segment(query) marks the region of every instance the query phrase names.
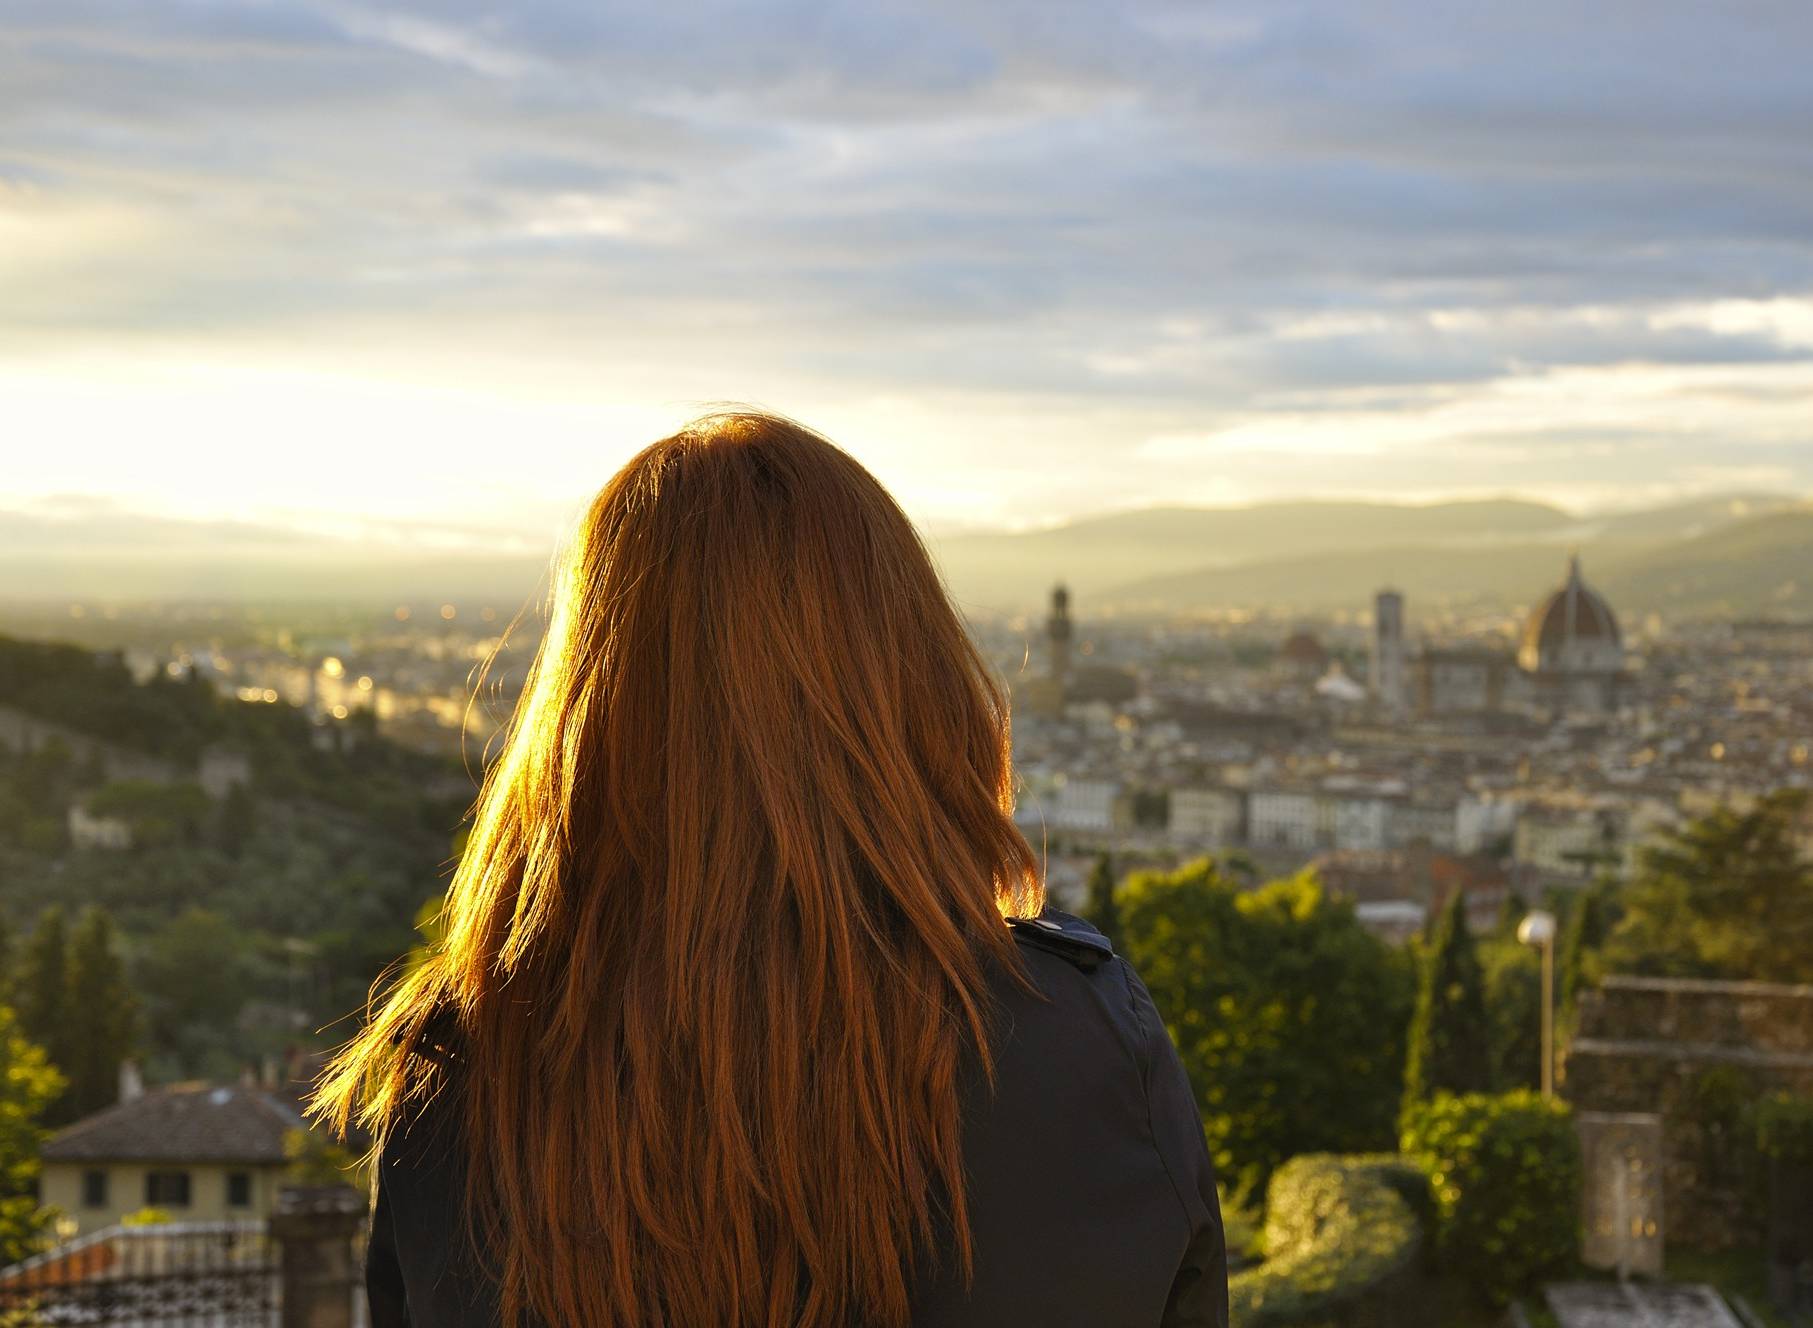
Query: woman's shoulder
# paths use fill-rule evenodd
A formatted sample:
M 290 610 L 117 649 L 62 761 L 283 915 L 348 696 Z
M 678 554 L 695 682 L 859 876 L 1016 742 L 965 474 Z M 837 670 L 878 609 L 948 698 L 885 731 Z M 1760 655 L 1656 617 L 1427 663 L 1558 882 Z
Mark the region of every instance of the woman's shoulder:
M 1113 1072 L 1124 1068 L 1130 1059 L 1142 1072 L 1147 1069 L 1156 1041 L 1167 1037 L 1144 985 L 1130 963 L 1117 952 L 1111 939 L 1086 919 L 1049 907 L 1035 917 L 1007 920 L 1032 988 L 1009 980 L 1000 985 L 1006 1010 L 1005 1047 L 1028 1042 L 1039 1045 L 1030 1066 L 1045 1075 L 1082 1075 L 1086 1068 L 1078 1062 L 1084 1058 L 1107 1059 L 1098 1069 Z
M 1084 919 L 1051 907 L 1047 907 L 1035 917 L 1007 919 L 1008 924 L 1016 941 L 1024 948 L 1057 955 L 1083 972 L 1094 972 L 1114 957 L 1114 948 L 1109 938 L 1092 924 Z
M 1218 1234 L 1212 1171 L 1190 1088 L 1142 981 L 1107 936 L 1082 918 L 1049 910 L 1011 923 L 1024 983 L 1005 967 L 995 989 L 999 996 L 989 1073 L 972 1079 L 963 1120 L 968 1213 L 976 1242 L 977 1282 L 966 1291 L 940 1279 L 926 1291 L 924 1324 L 1166 1321 L 1168 1299 L 1187 1253 L 1199 1243 L 1215 1248 Z M 1048 1271 L 1029 1285 L 1023 1270 L 1036 1266 Z M 1226 1323 L 1210 1315 L 1176 1322 Z

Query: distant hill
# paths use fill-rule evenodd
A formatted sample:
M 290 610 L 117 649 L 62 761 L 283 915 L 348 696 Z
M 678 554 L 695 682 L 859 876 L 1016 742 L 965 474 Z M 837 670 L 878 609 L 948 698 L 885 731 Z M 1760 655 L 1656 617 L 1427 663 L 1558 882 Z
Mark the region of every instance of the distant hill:
M 1582 519 L 1580 523 L 1584 534 L 1662 541 L 1686 539 L 1713 531 L 1744 519 L 1795 506 L 1799 500 L 1793 496 L 1759 493 L 1738 493 L 1698 499 L 1651 508 L 1598 515 Z
M 1805 532 L 1813 511 L 1799 498 L 1760 494 L 1729 494 L 1637 510 L 1581 516 L 1547 504 L 1511 499 L 1415 504 L 1309 501 L 1222 508 L 1163 507 L 1105 514 L 1034 531 L 966 534 L 928 540 L 958 601 L 967 610 L 1018 612 L 1040 608 L 1059 579 L 1071 586 L 1082 615 L 1104 607 L 1165 612 L 1256 606 L 1313 611 L 1363 607 L 1375 589 L 1390 583 L 1427 603 L 1511 607 L 1530 603 L 1558 581 L 1569 546 L 1582 549 L 1593 581 L 1630 608 L 1696 615 L 1808 611 L 1813 557 Z M 53 601 L 66 599 L 312 601 L 357 605 L 444 599 L 512 608 L 536 593 L 548 568 L 548 550 L 486 542 L 495 532 L 469 532 L 466 546 L 361 541 L 226 522 L 189 522 L 106 510 L 75 521 L 0 511 L 0 598 Z
M 1566 568 L 1559 544 L 1525 542 L 1487 544 L 1426 544 L 1315 553 L 1148 578 L 1101 590 L 1095 603 L 1129 611 L 1180 612 L 1237 606 L 1313 611 L 1362 608 L 1379 587 L 1394 586 L 1415 601 L 1450 608 L 1482 607 L 1521 608 L 1534 603 L 1561 581 Z M 1642 539 L 1621 533 L 1578 541 L 1588 579 L 1624 614 L 1655 611 L 1671 616 L 1705 617 L 1813 613 L 1813 507 L 1805 506 L 1741 517 L 1687 538 Z
M 427 529 L 402 533 L 414 542 L 385 543 L 237 521 L 187 519 L 135 512 L 100 500 L 55 514 L 0 509 L 0 599 L 323 601 L 366 602 L 477 598 L 503 605 L 521 603 L 548 568 L 548 551 L 526 548 L 523 539 L 508 532 Z
M 1704 534 L 1632 555 L 1608 565 L 1599 582 L 1612 601 L 1669 614 L 1698 616 L 1813 615 L 1813 505 L 1803 504 L 1791 509 L 1766 513 L 1720 527 Z
M 1058 579 L 1084 597 L 1132 582 L 1164 575 L 1316 554 L 1429 543 L 1477 544 L 1550 538 L 1562 540 L 1580 524 L 1578 518 L 1553 506 L 1511 499 L 1415 505 L 1356 502 L 1286 502 L 1234 508 L 1154 508 L 1086 518 L 1038 531 L 957 536 L 931 542 L 956 596 L 966 602 L 1003 610 L 1039 602 Z
M 1523 543 L 1461 546 L 1401 545 L 1356 551 L 1335 550 L 1150 578 L 1106 589 L 1086 603 L 1129 612 L 1180 613 L 1224 608 L 1261 606 L 1284 611 L 1325 612 L 1366 609 L 1376 591 L 1387 586 L 1403 591 L 1416 606 L 1518 608 L 1532 603 L 1557 585 L 1565 574 L 1566 546 L 1559 543 Z M 1596 574 L 1608 551 L 1629 552 L 1623 543 L 1603 542 L 1581 548 L 1588 575 L 1596 585 L 1603 579 Z
M 125 554 L 119 551 L 16 555 L 0 554 L 0 600 L 206 600 L 372 604 L 450 600 L 477 600 L 512 610 L 533 593 L 548 567 L 548 559 L 472 554 L 433 556 L 357 547 L 349 548 L 326 542 L 298 551 L 240 551 Z
M 963 536 L 933 542 L 956 597 L 971 606 L 1010 611 L 1035 607 L 1061 579 L 1085 602 L 1166 610 L 1281 603 L 1304 608 L 1355 606 L 1382 584 L 1423 585 L 1427 593 L 1523 603 L 1556 578 L 1562 549 L 1578 545 L 1593 563 L 1633 559 L 1643 551 L 1718 531 L 1797 502 L 1791 497 L 1738 493 L 1631 511 L 1580 516 L 1543 504 L 1508 499 L 1413 505 L 1335 502 L 1294 502 L 1219 509 L 1157 508 L 1090 518 L 1035 532 Z

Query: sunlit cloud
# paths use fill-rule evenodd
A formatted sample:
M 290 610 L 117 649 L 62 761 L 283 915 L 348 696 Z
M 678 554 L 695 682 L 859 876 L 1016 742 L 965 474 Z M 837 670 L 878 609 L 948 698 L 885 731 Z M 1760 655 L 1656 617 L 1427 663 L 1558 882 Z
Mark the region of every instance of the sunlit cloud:
M 132 8 L 103 0 L 25 0 L 0 25 L 0 384 L 12 438 L 0 501 L 91 489 L 156 511 L 277 513 L 311 531 L 362 520 L 479 523 L 537 539 L 636 447 L 713 400 L 747 400 L 786 410 L 846 441 L 933 528 L 1034 524 L 1096 508 L 1347 492 L 1406 497 L 1506 492 L 1586 504 L 1736 485 L 1813 489 L 1813 90 L 1799 55 L 1813 39 L 1813 9 L 1768 5 L 1740 24 L 1714 7 L 1662 0 L 1612 41 L 1554 39 L 1614 19 L 1552 0 L 1431 20 L 1412 3 L 1139 4 L 623 7 L 538 0 L 510 7 L 277 1 Z

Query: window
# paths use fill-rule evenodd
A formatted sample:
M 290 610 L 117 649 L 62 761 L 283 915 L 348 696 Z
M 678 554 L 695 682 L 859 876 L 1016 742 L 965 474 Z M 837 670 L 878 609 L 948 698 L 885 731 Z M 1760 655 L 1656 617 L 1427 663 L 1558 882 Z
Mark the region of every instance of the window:
M 188 1207 L 190 1203 L 190 1174 L 186 1171 L 151 1171 L 146 1174 L 145 1199 L 147 1206 L 160 1207 Z
M 89 1208 L 104 1208 L 108 1205 L 109 1175 L 105 1170 L 92 1169 L 83 1171 L 82 1180 L 82 1206 Z
M 252 1200 L 251 1174 L 241 1170 L 227 1173 L 226 1182 L 226 1202 L 229 1207 L 242 1208 L 251 1206 Z

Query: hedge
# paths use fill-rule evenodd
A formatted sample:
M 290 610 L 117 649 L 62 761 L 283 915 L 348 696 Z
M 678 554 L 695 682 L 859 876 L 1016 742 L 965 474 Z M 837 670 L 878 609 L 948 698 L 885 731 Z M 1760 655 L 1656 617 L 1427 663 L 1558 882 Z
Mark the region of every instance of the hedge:
M 1813 1164 L 1813 1099 L 1799 1098 L 1780 1092 L 1757 1104 L 1755 1115 L 1758 1151 L 1771 1162 L 1804 1165 Z
M 1296 1157 L 1277 1169 L 1267 1191 L 1264 1242 L 1268 1257 L 1262 1264 L 1232 1276 L 1230 1287 L 1234 1328 L 1316 1328 L 1339 1321 L 1344 1326 L 1411 1322 L 1415 1317 L 1403 1303 L 1416 1295 L 1420 1279 L 1426 1215 L 1431 1211 L 1428 1183 L 1420 1171 L 1395 1156 L 1313 1154 Z
M 1579 1142 L 1567 1105 L 1522 1089 L 1507 1094 L 1442 1095 L 1412 1108 L 1406 1117 L 1403 1152 L 1427 1171 L 1436 1204 L 1436 1246 L 1443 1268 L 1492 1304 L 1507 1304 L 1540 1277 L 1567 1269 L 1577 1255 L 1582 1171 Z

